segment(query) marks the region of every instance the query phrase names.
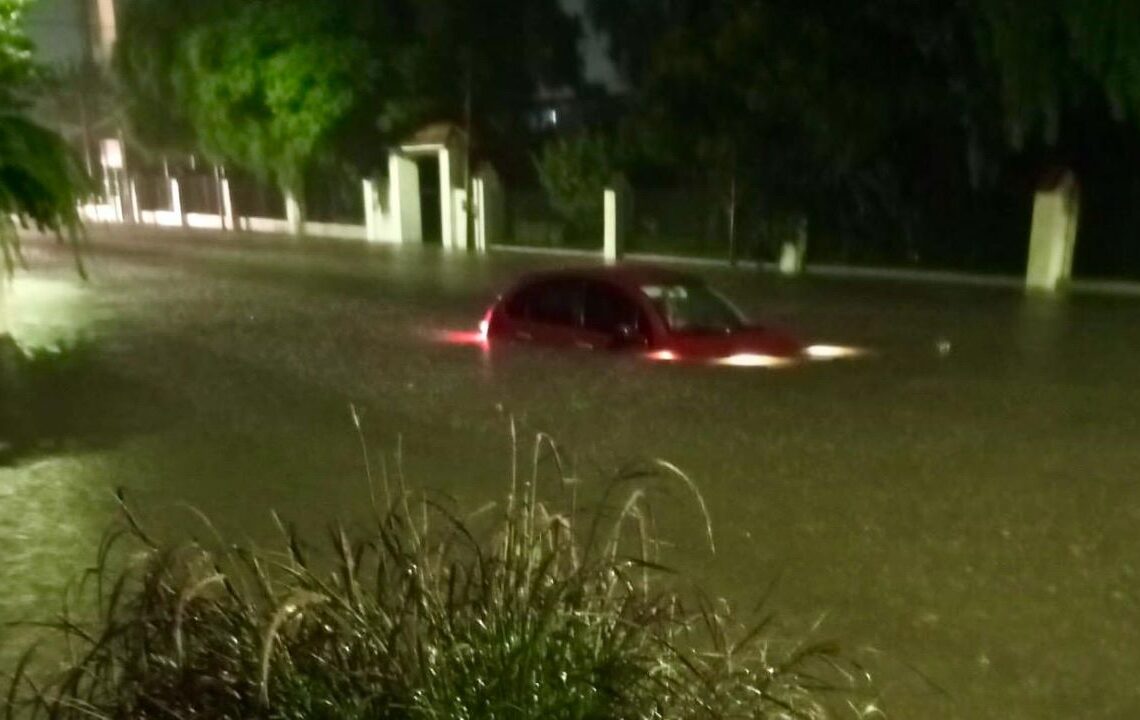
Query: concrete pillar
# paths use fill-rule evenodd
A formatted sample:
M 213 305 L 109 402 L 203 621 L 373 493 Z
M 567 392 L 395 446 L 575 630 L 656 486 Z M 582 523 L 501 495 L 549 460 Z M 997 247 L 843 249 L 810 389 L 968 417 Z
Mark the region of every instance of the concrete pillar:
M 402 243 L 420 243 L 423 239 L 421 205 L 418 167 L 414 161 L 393 152 L 389 157 L 389 212 L 392 231 L 391 241 Z
M 808 238 L 808 224 L 806 218 L 797 219 L 794 227 L 793 236 L 782 243 L 779 261 L 779 273 L 788 276 L 797 276 L 803 273 L 805 266 Z
M 1080 201 L 1078 183 L 1073 173 L 1068 170 L 1050 174 L 1040 185 L 1036 194 L 1032 220 L 1026 283 L 1027 289 L 1049 292 L 1054 292 L 1071 278 L 1075 247 L 1079 223 Z
M 453 212 L 452 243 L 444 246 L 452 250 L 465 251 L 468 246 L 467 242 L 468 222 L 467 214 L 469 210 L 466 190 L 462 188 L 453 188 L 451 191 Z
M 131 221 L 135 224 L 141 224 L 141 212 L 138 199 L 137 182 L 133 177 L 128 179 L 128 187 L 131 211 Z
M 491 244 L 501 242 L 505 225 L 505 203 L 502 183 L 496 171 L 489 165 L 484 165 L 474 181 L 476 221 L 475 226 L 475 252 L 486 252 Z
M 370 178 L 364 178 L 362 182 L 362 188 L 364 215 L 364 222 L 366 230 L 366 238 L 368 242 L 378 242 L 381 238 L 381 223 L 383 216 L 380 200 L 379 185 L 376 181 Z
M 632 192 L 627 182 L 622 178 L 617 178 L 604 190 L 603 203 L 603 257 L 606 263 L 617 263 L 624 255 L 632 212 Z
M 296 236 L 302 236 L 304 233 L 304 219 L 300 203 L 295 195 L 291 192 L 285 192 L 285 202 L 286 218 L 289 234 Z
M 182 209 L 182 205 L 179 180 L 172 177 L 169 181 L 171 207 L 171 211 L 176 220 L 177 224 L 181 225 L 185 225 L 185 216 Z
M 114 220 L 118 223 L 123 223 L 127 216 L 127 210 L 126 206 L 127 200 L 122 178 L 118 171 L 108 171 L 111 190 L 110 200 L 114 213 Z
M 103 63 L 110 63 L 117 40 L 117 24 L 116 9 L 114 0 L 94 0 L 90 31 L 94 37 L 94 50 L 99 60 Z
M 220 181 L 219 186 L 219 190 L 221 197 L 222 223 L 223 229 L 228 230 L 235 230 L 237 226 L 234 208 L 232 200 L 232 192 L 229 178 L 223 177 Z
M 446 149 L 441 149 L 438 154 L 441 209 L 441 243 L 444 248 L 449 250 L 458 249 L 456 242 L 457 208 L 453 191 L 454 185 L 452 176 L 453 170 L 451 152 Z
M 474 252 L 479 253 L 485 252 L 486 246 L 486 238 L 484 220 L 485 185 L 483 179 L 475 176 L 472 180 L 471 190 L 474 196 L 469 208 L 475 215 L 473 226 L 474 239 L 473 246 Z

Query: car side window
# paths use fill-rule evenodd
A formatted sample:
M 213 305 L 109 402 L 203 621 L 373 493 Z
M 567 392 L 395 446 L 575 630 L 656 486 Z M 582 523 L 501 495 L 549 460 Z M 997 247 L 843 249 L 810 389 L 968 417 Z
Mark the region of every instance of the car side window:
M 544 324 L 575 327 L 581 325 L 581 282 L 566 279 L 543 282 L 524 291 L 526 297 L 523 301 L 526 319 Z
M 623 324 L 636 331 L 640 331 L 639 310 L 636 304 L 616 287 L 600 282 L 589 282 L 584 293 L 584 324 L 587 329 L 609 335 L 614 335 Z
M 535 287 L 531 286 L 522 289 L 513 294 L 509 299 L 506 305 L 506 312 L 509 317 L 514 320 L 526 320 L 528 316 L 528 309 L 534 288 Z

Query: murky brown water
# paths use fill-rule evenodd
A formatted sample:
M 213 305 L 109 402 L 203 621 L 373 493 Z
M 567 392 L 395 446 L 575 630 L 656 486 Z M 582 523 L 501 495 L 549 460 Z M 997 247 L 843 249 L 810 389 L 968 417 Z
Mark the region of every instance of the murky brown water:
M 613 357 L 526 351 L 482 355 L 477 349 L 436 345 L 425 338 L 431 330 L 470 327 L 503 283 L 538 260 L 517 257 L 445 258 L 436 254 L 274 242 L 96 238 L 91 286 L 75 291 L 65 259 L 48 247 L 33 250 L 36 271 L 21 290 L 21 332 L 28 342 L 78 332 L 95 336 L 103 358 L 132 390 L 106 406 L 88 401 L 78 411 L 125 429 L 113 444 L 43 457 L 0 473 L 0 620 L 42 614 L 56 601 L 55 589 L 92 561 L 94 544 L 113 513 L 112 488 L 126 486 L 150 523 L 170 534 L 191 533 L 195 521 L 178 503 L 194 504 L 232 536 L 264 542 L 274 532 L 269 507 L 316 529 L 334 517 L 358 517 L 368 498 L 348 403 L 361 407 L 371 445 L 391 449 L 402 433 L 406 472 L 415 483 L 452 494 L 472 507 L 501 494 L 508 464 L 507 415 L 516 416 L 526 436 L 540 429 L 560 438 L 582 477 L 599 477 L 627 458 L 659 455 L 685 468 L 702 487 L 717 527 L 718 555 L 705 551 L 694 506 L 682 492 L 663 494 L 656 504 L 667 532 L 679 542 L 671 561 L 714 592 L 747 604 L 780 578 L 773 604 L 791 630 L 827 615 L 824 632 L 878 652 L 875 669 L 893 718 L 1140 718 L 1140 577 L 1140 362 L 1140 299 L 1028 300 L 1011 291 L 884 283 L 823 281 L 782 282 L 770 276 L 713 274 L 716 284 L 756 316 L 782 323 L 813 339 L 871 347 L 877 354 L 865 360 L 778 370 L 672 367 Z

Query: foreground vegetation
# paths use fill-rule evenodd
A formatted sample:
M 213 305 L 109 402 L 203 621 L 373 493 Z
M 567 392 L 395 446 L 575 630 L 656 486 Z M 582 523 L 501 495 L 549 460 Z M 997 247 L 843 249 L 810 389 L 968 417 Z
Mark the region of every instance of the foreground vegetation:
M 441 500 L 406 490 L 400 472 L 371 484 L 374 522 L 363 528 L 334 527 L 320 546 L 309 544 L 280 519 L 281 549 L 273 553 L 229 546 L 214 532 L 214 541 L 171 545 L 154 540 L 123 504 L 122 523 L 99 548 L 97 566 L 69 602 L 90 611 L 68 613 L 46 627 L 67 663 L 45 680 L 30 651 L 15 670 L 5 698 L 7 716 L 67 718 L 812 718 L 879 715 L 867 699 L 868 677 L 832 643 L 778 641 L 771 616 L 745 628 L 725 604 L 666 585 L 646 493 L 653 482 L 677 482 L 693 492 L 712 547 L 712 531 L 696 488 L 683 474 L 664 462 L 629 468 L 609 484 L 606 499 L 625 498 L 611 513 L 578 511 L 575 485 L 566 478 L 555 446 L 540 436 L 526 480 L 515 464 L 505 502 L 461 518 Z M 539 484 L 566 496 L 557 506 L 540 501 Z M 541 458 L 560 469 L 553 479 L 542 480 Z

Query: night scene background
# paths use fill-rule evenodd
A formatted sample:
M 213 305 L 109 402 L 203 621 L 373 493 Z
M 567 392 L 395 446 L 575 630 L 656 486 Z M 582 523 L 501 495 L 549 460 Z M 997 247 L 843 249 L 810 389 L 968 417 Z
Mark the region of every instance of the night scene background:
M 186 718 L 1140 718 L 1140 487 L 1140 3 L 1127 0 L 482 0 L 0 0 L 0 705 L 11 717 Z M 649 314 L 662 312 L 663 341 L 641 316 L 581 340 L 597 311 L 586 289 L 565 297 L 566 319 L 521 299 L 531 279 L 649 277 L 647 265 L 678 286 L 633 288 Z M 689 301 L 707 286 L 741 326 L 681 330 L 659 297 Z M 699 352 L 691 349 L 760 328 L 796 339 L 793 349 Z M 527 329 L 496 334 L 518 306 L 525 322 L 562 324 L 567 342 Z

